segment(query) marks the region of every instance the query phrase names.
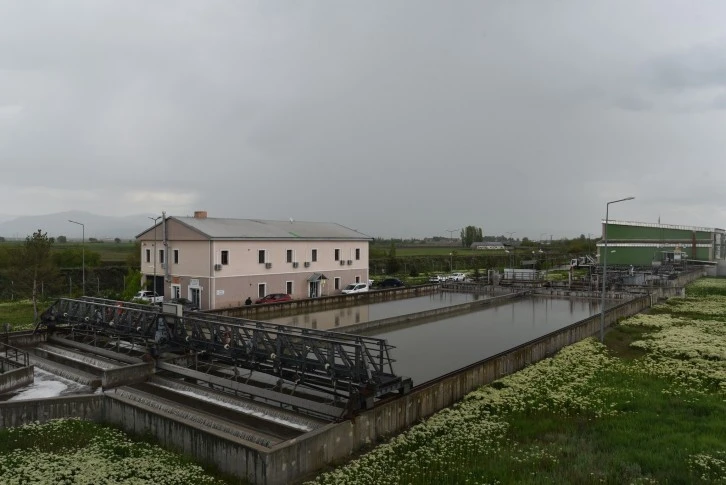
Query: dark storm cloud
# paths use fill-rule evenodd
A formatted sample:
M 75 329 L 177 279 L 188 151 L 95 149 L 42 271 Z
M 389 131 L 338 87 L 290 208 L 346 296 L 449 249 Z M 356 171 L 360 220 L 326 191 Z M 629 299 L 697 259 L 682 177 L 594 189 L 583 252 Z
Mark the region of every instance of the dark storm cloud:
M 515 232 L 533 237 L 542 232 L 576 234 L 596 231 L 607 200 L 634 194 L 638 199 L 617 209 L 620 218 L 649 220 L 669 212 L 694 218 L 673 223 L 716 225 L 708 212 L 687 209 L 701 206 L 700 194 L 726 181 L 720 169 L 724 142 L 722 24 L 726 8 L 719 3 L 604 2 L 354 1 L 284 2 L 0 2 L 0 202 L 4 213 L 35 214 L 74 209 L 117 215 L 156 212 L 187 214 L 198 208 L 220 216 L 336 221 L 376 236 L 446 235 L 446 230 L 474 223 L 488 233 Z M 683 165 L 696 164 L 710 175 L 684 179 Z M 680 188 L 681 198 L 665 196 Z

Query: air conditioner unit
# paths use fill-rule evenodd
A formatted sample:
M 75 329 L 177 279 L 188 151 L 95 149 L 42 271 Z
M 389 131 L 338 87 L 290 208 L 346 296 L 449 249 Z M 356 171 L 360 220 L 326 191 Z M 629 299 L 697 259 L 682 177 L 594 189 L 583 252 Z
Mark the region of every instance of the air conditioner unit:
M 352 265 L 352 260 L 347 260 L 347 264 L 350 265 Z
M 345 260 L 340 260 L 340 265 L 342 265 L 340 266 L 345 265 Z
M 293 268 L 298 268 L 299 264 L 298 262 L 293 262 L 292 264 Z
M 310 267 L 310 262 L 304 262 L 304 267 Z
M 272 267 L 272 263 L 268 263 L 270 262 L 266 263 L 265 262 L 265 266 L 268 270 L 269 269 Z
M 214 266 L 214 270 L 219 271 L 222 269 L 222 265 L 220 264 L 215 264 Z

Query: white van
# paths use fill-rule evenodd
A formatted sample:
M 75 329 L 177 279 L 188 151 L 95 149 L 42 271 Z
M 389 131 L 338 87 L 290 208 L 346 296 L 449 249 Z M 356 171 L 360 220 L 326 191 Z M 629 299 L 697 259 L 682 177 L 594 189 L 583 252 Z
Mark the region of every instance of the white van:
M 368 285 L 364 283 L 356 283 L 354 284 L 350 284 L 345 287 L 342 291 L 343 294 L 350 294 L 354 293 L 367 292 L 369 289 Z
M 163 303 L 163 296 L 159 296 L 159 295 L 152 291 L 143 290 L 138 292 L 134 297 L 135 300 L 139 300 L 152 303 Z

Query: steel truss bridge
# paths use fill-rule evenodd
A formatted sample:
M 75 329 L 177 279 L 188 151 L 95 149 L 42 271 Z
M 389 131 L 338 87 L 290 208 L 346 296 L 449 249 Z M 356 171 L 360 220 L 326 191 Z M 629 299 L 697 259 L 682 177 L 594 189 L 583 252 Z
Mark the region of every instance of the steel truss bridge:
M 363 408 L 370 408 L 377 398 L 393 392 L 406 393 L 411 389 L 412 381 L 395 375 L 390 354 L 392 347 L 383 339 L 289 326 L 196 312 L 182 312 L 181 305 L 165 304 L 161 307 L 88 297 L 76 299 L 59 299 L 42 314 L 35 330 L 60 331 L 69 333 L 76 339 L 97 345 L 99 341 L 121 343 L 126 348 L 134 348 L 157 358 L 170 352 L 194 357 L 195 362 L 213 362 L 215 366 L 225 366 L 230 379 L 240 380 L 239 368 L 274 376 L 274 389 L 285 396 L 298 392 L 351 412 Z

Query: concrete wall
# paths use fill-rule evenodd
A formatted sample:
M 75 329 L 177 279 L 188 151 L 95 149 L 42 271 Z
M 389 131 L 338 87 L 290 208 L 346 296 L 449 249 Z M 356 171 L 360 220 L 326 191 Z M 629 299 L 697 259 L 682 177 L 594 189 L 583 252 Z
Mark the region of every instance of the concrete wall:
M 6 362 L 0 362 L 0 384 L 0 394 L 6 393 L 21 388 L 34 382 L 34 367 L 30 366 L 18 368 L 11 366 Z
M 267 448 L 239 440 L 210 428 L 204 427 L 179 417 L 157 413 L 155 409 L 116 395 L 112 392 L 105 393 L 106 399 L 102 408 L 101 421 L 119 426 L 127 432 L 139 435 L 152 434 L 165 448 L 183 452 L 204 463 L 216 465 L 220 471 L 233 475 L 246 478 L 253 483 L 265 483 L 266 471 L 264 457 Z
M 291 314 L 338 308 L 349 306 L 360 305 L 382 301 L 393 300 L 428 294 L 439 291 L 439 286 L 434 284 L 400 288 L 378 290 L 348 295 L 336 295 L 317 298 L 296 300 L 284 303 L 235 307 L 208 311 L 210 313 L 254 320 L 258 320 Z
M 332 462 L 346 459 L 354 452 L 365 446 L 402 431 L 421 420 L 458 401 L 468 393 L 501 377 L 516 372 L 524 367 L 554 354 L 564 347 L 588 337 L 599 334 L 600 318 L 598 314 L 511 350 L 489 358 L 419 387 L 406 396 L 382 404 L 357 416 L 353 420 L 326 426 L 296 439 L 274 447 L 266 456 L 266 481 L 258 483 L 277 484 L 290 483 L 323 467 Z M 621 318 L 640 312 L 650 306 L 650 297 L 643 296 L 617 306 L 607 312 L 605 322 L 607 326 Z
M 35 334 L 31 331 L 20 331 L 16 332 L 12 332 L 8 334 L 4 334 L 3 337 L 8 336 L 7 343 L 12 346 L 20 348 L 32 347 L 36 346 L 40 343 L 45 342 L 47 338 L 47 333 L 41 333 Z
M 466 282 L 446 282 L 440 285 L 443 291 L 460 292 L 493 295 L 502 295 L 516 292 L 516 290 L 509 286 L 505 287 L 488 284 L 481 284 Z
M 111 388 L 148 381 L 153 373 L 154 368 L 152 363 L 141 363 L 138 364 L 104 370 L 101 379 L 101 384 L 104 390 Z
M 28 400 L 5 402 L 0 402 L 0 428 L 21 426 L 35 421 L 46 422 L 54 419 L 74 417 L 98 422 L 102 416 L 101 412 L 104 399 L 103 395 L 77 395 L 75 396 L 60 397 L 32 400 Z

